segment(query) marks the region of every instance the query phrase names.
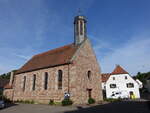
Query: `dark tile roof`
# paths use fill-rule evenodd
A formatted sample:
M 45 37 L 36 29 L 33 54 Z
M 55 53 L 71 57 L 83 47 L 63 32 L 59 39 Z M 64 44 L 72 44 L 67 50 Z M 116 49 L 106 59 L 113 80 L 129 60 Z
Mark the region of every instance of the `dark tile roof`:
M 110 74 L 130 74 L 128 72 L 123 69 L 120 65 L 117 65 L 113 72 Z
M 8 82 L 9 84 L 9 80 L 5 79 L 0 79 L 0 88 L 4 88 L 4 87 Z
M 109 78 L 111 75 L 111 73 L 103 73 L 101 74 L 102 78 L 101 76 L 102 82 L 106 82 Z
M 71 45 L 62 46 L 64 47 L 57 48 L 53 50 L 48 51 L 34 56 L 22 67 L 15 73 L 17 74 L 27 72 L 33 71 L 36 70 L 45 68 L 52 67 L 65 64 L 70 63 L 70 61 L 76 51 L 78 47 L 73 44 L 69 44 Z

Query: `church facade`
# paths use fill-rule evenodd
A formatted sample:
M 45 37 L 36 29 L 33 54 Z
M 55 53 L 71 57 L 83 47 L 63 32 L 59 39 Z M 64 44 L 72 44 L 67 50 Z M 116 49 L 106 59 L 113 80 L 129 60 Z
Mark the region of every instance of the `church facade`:
M 101 71 L 91 44 L 88 38 L 87 37 L 86 24 L 87 22 L 84 16 L 76 16 L 74 20 L 74 43 L 58 48 L 39 54 L 34 56 L 13 75 L 12 75 L 11 79 L 15 79 L 14 80 L 10 80 L 13 88 L 12 100 L 16 101 L 17 100 L 34 100 L 35 102 L 44 103 L 49 103 L 50 100 L 54 100 L 54 102 L 61 102 L 64 98 L 65 93 L 70 95 L 70 99 L 75 103 L 73 104 L 82 104 L 87 103 L 89 98 L 93 98 L 97 101 L 101 101 L 103 99 L 102 95 L 101 82 L 101 77 L 100 75 Z

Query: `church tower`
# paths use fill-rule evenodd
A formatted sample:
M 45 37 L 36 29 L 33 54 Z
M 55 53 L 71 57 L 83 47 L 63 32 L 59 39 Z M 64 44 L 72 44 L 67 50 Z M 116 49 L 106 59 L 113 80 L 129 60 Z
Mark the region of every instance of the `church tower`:
M 86 38 L 86 22 L 87 22 L 84 16 L 76 16 L 74 20 L 74 41 L 75 45 L 80 45 Z

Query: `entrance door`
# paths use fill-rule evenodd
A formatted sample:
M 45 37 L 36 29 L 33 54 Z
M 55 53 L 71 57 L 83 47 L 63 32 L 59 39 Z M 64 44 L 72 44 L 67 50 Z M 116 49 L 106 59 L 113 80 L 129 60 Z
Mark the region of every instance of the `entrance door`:
M 88 93 L 88 98 L 92 98 L 92 89 L 87 89 Z
M 134 95 L 133 91 L 128 92 L 130 93 L 130 99 L 133 99 L 133 95 Z

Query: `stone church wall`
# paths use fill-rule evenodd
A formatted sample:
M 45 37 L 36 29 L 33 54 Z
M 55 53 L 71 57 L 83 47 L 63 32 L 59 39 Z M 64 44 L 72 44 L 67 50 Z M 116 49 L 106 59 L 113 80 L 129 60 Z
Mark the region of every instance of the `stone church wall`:
M 70 91 L 72 95 L 71 96 L 73 101 L 78 104 L 78 103 L 83 104 L 88 102 L 88 99 L 89 97 L 87 89 L 92 89 L 92 92 L 91 97 L 95 99 L 97 101 L 102 101 L 103 99 L 101 85 L 101 81 L 100 70 L 99 65 L 96 59 L 96 57 L 92 48 L 89 41 L 87 40 L 86 40 L 83 45 L 82 45 L 77 53 L 74 58 L 73 64 L 70 71 L 71 72 L 70 81 L 71 82 L 70 87 L 71 90 Z M 88 75 L 88 71 L 91 71 L 91 75 L 90 80 L 87 75 Z
M 79 50 L 78 50 L 73 58 L 72 63 L 73 64 L 59 66 L 51 68 L 38 70 L 36 71 L 19 74 L 15 76 L 14 98 L 13 99 L 14 101 L 19 100 L 34 100 L 35 102 L 44 103 L 48 103 L 50 99 L 52 99 L 59 102 L 63 100 L 64 98 L 64 93 L 69 91 L 70 93 L 71 98 L 74 102 L 74 104 L 83 104 L 88 102 L 88 98 L 89 98 L 87 89 L 92 89 L 92 93 L 91 96 L 97 101 L 101 101 L 102 99 L 102 93 L 101 84 L 100 71 L 98 63 L 96 59 L 96 57 L 88 40 L 86 40 L 81 46 Z M 62 90 L 58 88 L 58 84 L 57 80 L 58 74 L 58 70 L 62 70 L 63 72 L 63 79 Z M 46 91 L 44 88 L 44 76 L 45 72 L 48 72 L 49 77 L 48 78 L 48 88 Z M 36 82 L 35 91 L 32 90 L 33 78 L 34 73 L 37 77 Z M 25 89 L 23 92 L 23 79 L 25 75 L 26 77 L 26 82 Z M 87 75 L 88 71 L 91 71 L 91 76 L 89 80 Z
M 14 88 L 15 92 L 14 96 L 15 95 L 13 100 L 35 100 L 36 102 L 43 103 L 48 103 L 50 99 L 53 99 L 55 101 L 59 101 L 63 100 L 64 96 L 64 93 L 68 91 L 68 66 L 66 65 L 62 66 L 60 66 L 52 68 L 44 69 L 32 72 L 25 73 L 17 75 L 16 76 L 15 86 Z M 63 70 L 63 80 L 62 89 L 58 89 L 58 84 L 57 80 L 58 74 L 58 70 Z M 44 88 L 44 76 L 45 72 L 48 72 L 48 88 L 46 91 Z M 36 82 L 35 89 L 33 92 L 32 88 L 33 80 L 33 75 L 36 74 Z M 25 89 L 23 92 L 23 77 L 25 76 L 27 77 Z

